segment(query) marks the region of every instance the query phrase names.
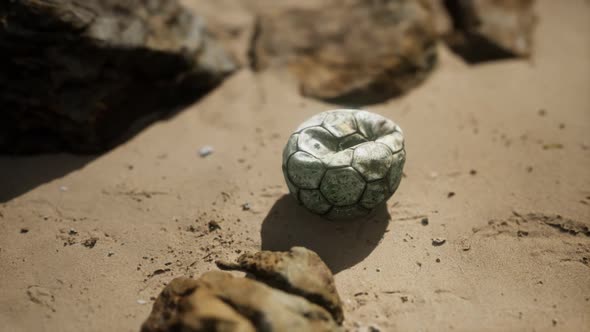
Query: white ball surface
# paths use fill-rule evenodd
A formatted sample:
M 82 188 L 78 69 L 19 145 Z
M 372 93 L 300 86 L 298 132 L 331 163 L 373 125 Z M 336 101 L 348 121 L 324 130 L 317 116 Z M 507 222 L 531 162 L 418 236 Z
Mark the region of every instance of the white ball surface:
M 369 214 L 373 209 L 391 197 L 397 189 L 401 181 L 405 157 L 403 132 L 394 122 L 380 115 L 362 110 L 338 109 L 317 114 L 302 123 L 290 137 L 283 151 L 283 171 L 290 193 L 310 211 L 325 216 L 329 219 L 347 219 L 359 217 Z

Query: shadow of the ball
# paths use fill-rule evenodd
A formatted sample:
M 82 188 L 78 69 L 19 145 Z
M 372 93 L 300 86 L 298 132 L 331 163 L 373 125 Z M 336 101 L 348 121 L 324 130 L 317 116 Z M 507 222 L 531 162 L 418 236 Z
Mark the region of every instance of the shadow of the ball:
M 333 273 L 337 273 L 360 262 L 371 253 L 378 244 L 386 230 L 391 218 L 387 209 L 386 204 L 382 204 L 367 216 L 354 220 L 335 221 L 327 220 L 310 212 L 300 205 L 290 195 L 284 195 L 276 201 L 263 222 L 261 230 L 262 250 L 287 250 L 294 246 L 303 246 L 316 252 L 327 264 Z

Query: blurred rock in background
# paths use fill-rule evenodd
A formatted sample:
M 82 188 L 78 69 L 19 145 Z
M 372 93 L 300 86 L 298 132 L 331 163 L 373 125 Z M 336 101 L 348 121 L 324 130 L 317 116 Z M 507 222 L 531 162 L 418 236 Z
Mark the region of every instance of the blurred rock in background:
M 516 57 L 527 57 L 531 55 L 533 43 L 533 31 L 536 23 L 536 19 L 533 9 L 535 0 L 443 0 L 452 18 L 454 29 L 451 33 L 447 34 L 445 40 L 452 49 L 467 61 L 472 63 Z
M 0 67 L 0 153 L 28 153 L 58 151 L 89 153 L 104 151 L 120 141 L 140 119 L 149 121 L 193 101 L 214 87 L 227 75 L 236 69 L 234 61 L 209 34 L 202 19 L 181 7 L 176 0 L 24 0 L 0 2 L 0 49 L 3 55 Z

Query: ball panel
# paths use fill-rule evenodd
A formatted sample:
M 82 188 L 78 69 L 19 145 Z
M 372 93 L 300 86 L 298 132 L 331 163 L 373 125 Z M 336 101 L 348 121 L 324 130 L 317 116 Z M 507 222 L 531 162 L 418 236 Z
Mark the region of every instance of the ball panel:
M 295 199 L 299 200 L 298 198 L 298 194 L 299 190 L 291 181 L 288 176 L 286 167 L 283 167 L 283 173 L 285 180 L 287 184 L 288 189 L 290 193 Z
M 391 194 L 393 194 L 397 189 L 401 181 L 403 173 L 403 167 L 405 163 L 405 151 L 403 150 L 393 155 L 393 162 L 388 175 L 388 183 Z
M 367 184 L 367 187 L 361 199 L 360 203 L 364 208 L 371 209 L 381 203 L 385 201 L 392 195 L 389 189 L 389 185 L 387 179 L 383 179 L 373 182 Z
M 327 156 L 322 160 L 328 168 L 333 168 L 350 166 L 352 162 L 353 154 L 353 150 L 350 149 L 342 151 Z
M 384 144 L 394 153 L 396 153 L 400 151 L 404 148 L 404 140 L 403 135 L 399 132 L 395 132 L 384 136 L 376 140 L 376 142 Z
M 327 171 L 321 182 L 320 189 L 323 195 L 327 198 L 329 202 L 337 206 L 342 206 L 354 204 L 358 201 L 364 190 L 365 186 L 365 182 L 355 169 L 349 167 L 344 168 L 332 169 Z
M 359 133 L 357 133 L 341 138 L 339 144 L 339 148 L 340 150 L 344 150 L 358 145 L 367 142 L 367 139 Z
M 296 129 L 295 133 L 297 133 L 307 128 L 316 126 L 320 126 L 323 122 L 327 115 L 327 114 L 328 113 L 325 112 L 314 115 L 305 121 Z
M 353 206 L 334 207 L 326 214 L 326 218 L 333 220 L 340 220 L 353 219 L 365 216 L 369 214 L 370 210 L 364 208 L 358 205 L 351 205 Z
M 332 206 L 322 195 L 319 190 L 312 190 L 302 189 L 299 194 L 299 198 L 302 203 L 306 208 L 315 213 L 319 214 L 323 214 L 329 211 Z
M 283 165 L 284 167 L 287 163 L 290 156 L 297 151 L 297 143 L 299 135 L 300 134 L 294 134 L 292 135 L 291 135 L 283 151 Z
M 337 141 L 335 137 L 323 127 L 312 127 L 303 130 L 300 134 L 298 140 L 298 149 L 306 152 L 317 158 L 321 158 L 337 151 Z
M 306 152 L 298 151 L 289 158 L 287 169 L 287 175 L 294 185 L 301 189 L 317 189 L 325 172 L 325 168 L 322 162 Z
M 355 113 L 355 117 L 357 121 L 359 132 L 363 135 L 370 140 L 374 140 L 382 136 L 387 135 L 394 132 L 396 127 L 394 122 L 382 116 L 377 114 L 364 111 L 359 111 Z
M 323 122 L 322 126 L 325 128 L 336 137 L 343 137 L 351 134 L 357 131 L 356 124 L 354 117 L 354 113 L 344 110 L 336 110 L 338 111 L 329 112 Z
M 392 155 L 390 150 L 384 145 L 373 142 L 368 142 L 357 147 L 354 151 L 352 166 L 354 168 L 368 181 L 372 181 L 384 178 L 389 170 L 392 163 Z

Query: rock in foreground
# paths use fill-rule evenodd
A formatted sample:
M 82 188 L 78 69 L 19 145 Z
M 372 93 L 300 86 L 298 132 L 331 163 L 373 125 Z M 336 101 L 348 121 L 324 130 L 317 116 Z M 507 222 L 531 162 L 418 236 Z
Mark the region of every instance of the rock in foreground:
M 287 65 L 298 79 L 304 95 L 337 102 L 362 104 L 380 101 L 405 92 L 423 80 L 432 69 L 436 61 L 436 30 L 433 24 L 432 6 L 427 1 L 401 0 L 373 1 L 347 0 L 333 3 L 320 10 L 310 9 L 291 9 L 264 14 L 259 19 L 251 49 L 251 60 L 254 70 L 262 70 L 275 65 Z
M 532 37 L 536 19 L 533 10 L 534 0 L 445 0 L 445 4 L 452 18 L 455 30 L 445 38 L 450 47 L 468 61 L 474 63 L 492 60 L 516 57 L 527 57 L 531 55 L 532 49 Z
M 179 5 L 178 0 L 135 0 L 127 1 L 105 0 L 23 0 L 19 1 L 2 1 L 0 5 L 0 49 L 4 58 L 0 62 L 0 106 L 3 110 L 0 116 L 0 152 L 17 153 L 41 152 L 67 150 L 77 152 L 97 152 L 108 148 L 141 118 L 170 110 L 194 100 L 211 89 L 235 68 L 233 61 L 208 34 L 202 20 Z
M 252 272 L 254 278 L 238 278 L 227 272 L 216 271 L 203 274 L 199 279 L 177 278 L 167 285 L 155 302 L 151 314 L 142 326 L 141 332 L 201 331 L 341 331 L 342 311 L 340 300 L 334 286 L 333 276 L 316 254 L 306 249 L 296 247 L 287 252 L 264 252 L 242 255 L 236 263 L 218 263 L 225 268 L 236 269 Z

